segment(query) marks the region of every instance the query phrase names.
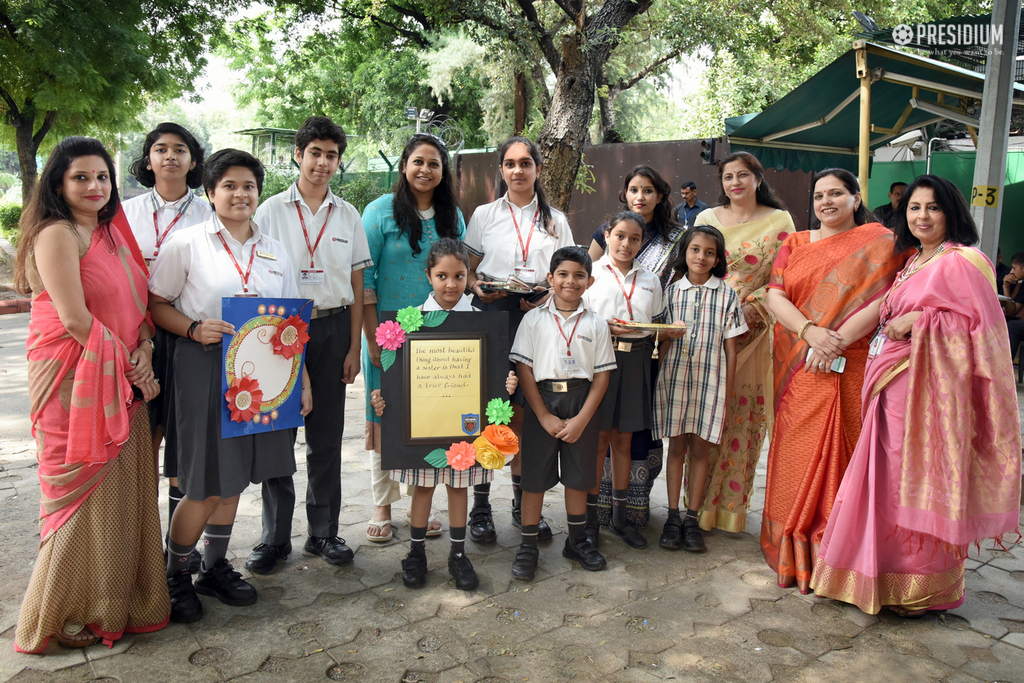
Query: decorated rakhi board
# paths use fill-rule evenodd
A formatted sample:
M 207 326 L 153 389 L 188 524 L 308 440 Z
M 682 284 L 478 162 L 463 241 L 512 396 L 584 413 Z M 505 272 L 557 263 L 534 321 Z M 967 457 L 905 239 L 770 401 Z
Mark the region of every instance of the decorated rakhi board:
M 411 307 L 394 313 L 385 313 L 375 335 L 381 354 L 382 377 L 381 394 L 387 406 L 382 417 L 382 465 L 384 470 L 452 467 L 461 470 L 476 464 L 492 469 L 501 469 L 518 451 L 518 443 L 508 426 L 513 411 L 505 385 L 509 370 L 508 314 L 504 312 L 420 312 L 418 308 Z
M 313 302 L 307 299 L 224 297 L 222 301 L 222 318 L 235 327 L 235 335 L 224 334 L 223 347 L 224 351 L 222 385 L 222 439 L 302 426 L 301 406 L 302 368 Z

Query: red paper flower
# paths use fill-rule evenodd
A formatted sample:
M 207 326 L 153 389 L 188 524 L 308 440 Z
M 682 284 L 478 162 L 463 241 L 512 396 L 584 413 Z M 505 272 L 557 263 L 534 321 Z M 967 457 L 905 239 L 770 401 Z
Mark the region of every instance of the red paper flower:
M 406 341 L 406 335 L 400 324 L 394 321 L 386 321 L 378 326 L 375 332 L 375 338 L 378 345 L 383 349 L 391 351 L 395 351 Z
M 298 315 L 294 315 L 280 322 L 271 340 L 274 353 L 290 360 L 295 356 L 301 354 L 305 344 L 309 341 L 308 324 L 302 321 Z
M 238 422 L 247 423 L 260 412 L 263 395 L 257 380 L 249 377 L 237 377 L 225 395 L 231 414 L 231 420 Z
M 468 442 L 462 441 L 463 442 L 453 443 L 450 449 L 446 451 L 448 465 L 454 470 L 461 471 L 468 469 L 476 463 L 476 450 L 474 446 Z

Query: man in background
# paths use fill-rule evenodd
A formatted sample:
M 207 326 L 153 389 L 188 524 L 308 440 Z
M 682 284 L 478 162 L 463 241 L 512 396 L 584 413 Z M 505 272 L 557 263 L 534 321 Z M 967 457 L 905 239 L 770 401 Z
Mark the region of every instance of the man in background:
M 680 191 L 683 201 L 674 208 L 675 220 L 687 228 L 692 226 L 697 215 L 710 206 L 698 199 L 696 195 L 697 187 L 693 181 L 688 181 L 682 184 Z

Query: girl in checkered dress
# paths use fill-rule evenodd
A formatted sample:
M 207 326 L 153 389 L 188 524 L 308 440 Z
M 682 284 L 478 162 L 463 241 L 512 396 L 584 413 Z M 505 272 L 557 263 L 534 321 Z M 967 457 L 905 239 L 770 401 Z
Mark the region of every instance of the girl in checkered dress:
M 411 588 L 425 586 L 427 567 L 425 551 L 425 542 L 428 520 L 434 488 L 442 483 L 446 485 L 448 495 L 451 548 L 449 558 L 449 571 L 459 589 L 469 591 L 474 590 L 479 582 L 472 564 L 465 552 L 468 487 L 491 482 L 494 472 L 475 464 L 462 472 L 451 467 L 391 470 L 392 479 L 408 484 L 413 488 L 410 511 L 411 527 L 411 549 L 409 555 L 402 563 L 404 584 Z M 463 312 L 476 311 L 465 294 L 470 261 L 468 252 L 461 242 L 452 238 L 442 238 L 432 245 L 427 257 L 426 274 L 434 291 L 419 308 L 425 312 L 441 310 Z M 385 404 L 379 390 L 373 390 L 370 403 L 379 417 L 383 414 Z M 517 384 L 514 373 L 510 372 L 506 387 L 510 395 L 514 392 Z
M 721 280 L 726 275 L 724 235 L 712 226 L 695 226 L 684 236 L 676 266 L 677 279 L 665 291 L 665 323 L 684 325 L 684 331 L 668 333 L 670 339 L 663 344 L 662 360 L 655 397 L 653 430 L 655 438 L 669 437 L 666 477 L 668 491 L 669 515 L 659 542 L 662 547 L 699 552 L 705 548 L 697 517 L 706 486 L 709 443 L 719 443 L 726 415 L 726 401 L 731 391 L 736 362 L 736 338 L 747 330 L 738 295 Z M 681 520 L 678 507 L 685 462 L 687 466 L 688 492 L 686 518 Z

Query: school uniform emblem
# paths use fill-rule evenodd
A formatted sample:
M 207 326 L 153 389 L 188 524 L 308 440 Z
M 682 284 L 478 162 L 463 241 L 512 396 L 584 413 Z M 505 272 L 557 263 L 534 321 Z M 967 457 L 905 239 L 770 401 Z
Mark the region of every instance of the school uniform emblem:
M 478 429 L 479 419 L 479 414 L 470 414 L 462 414 L 462 428 L 465 434 L 472 435 L 476 433 Z

